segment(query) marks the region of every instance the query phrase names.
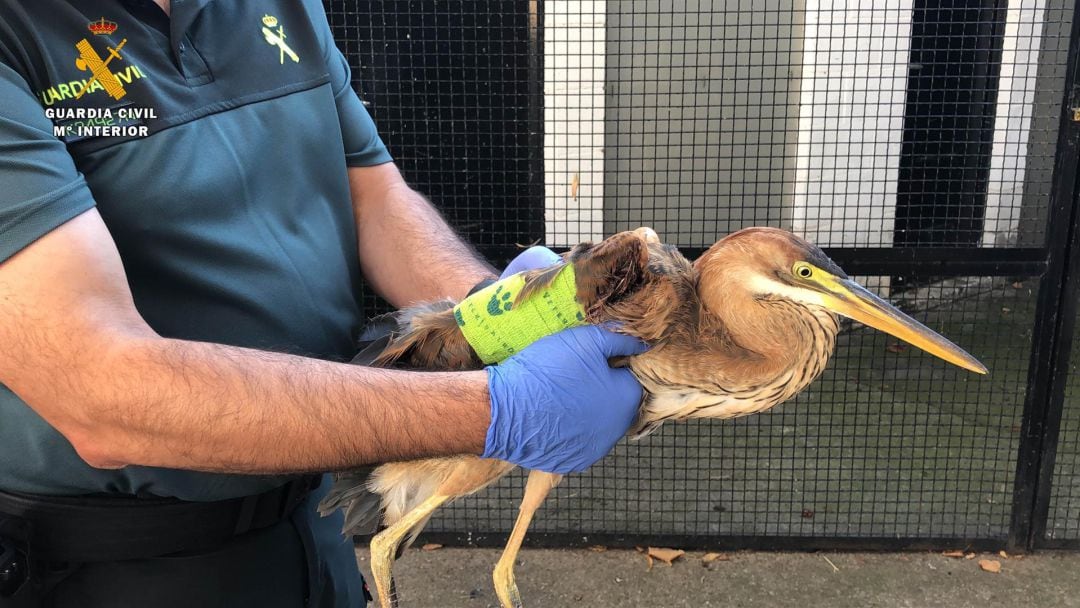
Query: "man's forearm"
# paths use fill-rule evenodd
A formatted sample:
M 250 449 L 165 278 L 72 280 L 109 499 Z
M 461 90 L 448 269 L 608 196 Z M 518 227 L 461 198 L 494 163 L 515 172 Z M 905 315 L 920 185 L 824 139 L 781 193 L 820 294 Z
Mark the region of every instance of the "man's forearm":
M 432 205 L 402 182 L 398 181 L 380 189 L 370 185 L 372 171 L 392 171 L 396 177 L 396 169 L 389 167 L 349 171 L 357 218 L 360 259 L 366 276 L 378 292 L 396 306 L 443 297 L 461 298 L 476 282 L 499 274 L 458 237 Z
M 131 464 L 235 473 L 274 473 L 339 469 L 373 462 L 482 451 L 490 416 L 485 372 L 425 373 L 375 369 L 234 347 L 157 338 L 140 339 L 112 349 L 112 353 L 71 372 L 73 376 L 31 389 L 23 398 L 38 406 L 78 398 L 78 408 L 67 402 L 60 411 L 77 412 L 75 420 L 50 420 L 69 437 L 91 465 L 115 467 Z M 48 407 L 38 410 L 49 419 Z

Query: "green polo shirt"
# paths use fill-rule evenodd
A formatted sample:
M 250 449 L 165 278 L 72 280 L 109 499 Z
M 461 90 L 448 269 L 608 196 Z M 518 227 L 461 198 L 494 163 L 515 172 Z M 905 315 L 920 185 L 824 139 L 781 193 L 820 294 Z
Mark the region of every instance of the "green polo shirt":
M 0 263 L 67 220 L 94 207 L 100 212 L 121 254 L 138 310 L 155 330 L 165 336 L 344 360 L 353 354 L 353 338 L 361 321 L 356 233 L 347 179 L 347 166 L 371 166 L 391 161 L 364 106 L 351 88 L 348 65 L 335 46 L 319 0 L 172 0 L 171 20 L 148 0 L 0 0 Z M 280 484 L 282 478 L 210 474 L 142 467 L 98 471 L 81 461 L 67 440 L 0 384 L 0 489 L 43 494 L 115 492 L 210 500 L 255 493 Z

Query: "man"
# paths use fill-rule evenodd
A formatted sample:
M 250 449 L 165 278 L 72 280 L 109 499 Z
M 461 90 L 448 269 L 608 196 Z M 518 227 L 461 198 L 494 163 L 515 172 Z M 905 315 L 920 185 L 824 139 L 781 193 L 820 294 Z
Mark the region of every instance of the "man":
M 306 473 L 440 454 L 475 453 L 550 471 L 580 470 L 605 454 L 631 423 L 641 390 L 627 371 L 608 368 L 606 358 L 641 351 L 636 340 L 582 327 L 543 339 L 517 355 L 520 372 L 412 373 L 349 366 L 353 338 L 363 320 L 357 297 L 361 274 L 395 306 L 441 296 L 461 297 L 494 272 L 457 239 L 430 205 L 405 185 L 350 84 L 348 66 L 335 48 L 319 1 L 133 0 L 0 0 L 0 480 L 0 606 L 355 606 L 364 603 L 352 548 L 339 534 L 340 518 L 315 518 L 313 508 L 325 486 L 309 495 Z

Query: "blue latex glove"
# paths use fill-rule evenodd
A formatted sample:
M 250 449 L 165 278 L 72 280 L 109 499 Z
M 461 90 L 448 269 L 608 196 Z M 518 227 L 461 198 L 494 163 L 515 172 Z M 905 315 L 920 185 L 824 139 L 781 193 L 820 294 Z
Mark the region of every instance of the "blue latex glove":
M 607 358 L 640 354 L 648 347 L 636 338 L 613 333 L 596 326 L 581 326 L 544 337 L 496 366 L 487 367 L 491 404 L 491 423 L 487 433 L 483 457 L 502 459 L 524 467 L 554 473 L 581 472 L 604 456 L 627 431 L 634 420 L 642 397 L 642 387 L 628 369 L 612 369 Z
M 546 247 L 540 246 L 534 246 L 529 248 L 514 258 L 504 270 L 500 276 L 500 280 L 523 271 L 541 268 L 545 268 L 561 261 L 561 257 Z

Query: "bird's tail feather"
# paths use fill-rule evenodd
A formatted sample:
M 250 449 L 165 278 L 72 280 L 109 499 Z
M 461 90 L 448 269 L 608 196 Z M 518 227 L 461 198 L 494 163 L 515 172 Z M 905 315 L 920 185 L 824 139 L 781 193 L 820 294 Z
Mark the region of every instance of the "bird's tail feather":
M 375 533 L 380 523 L 381 517 L 381 497 L 368 489 L 368 479 L 373 469 L 369 467 L 334 474 L 334 483 L 331 489 L 319 504 L 318 508 L 321 515 L 325 516 L 340 508 L 345 508 L 345 520 L 342 532 L 348 535 Z
M 429 497 L 432 492 L 422 484 L 410 483 L 407 479 L 391 476 L 391 481 L 387 482 L 387 474 L 379 476 L 379 468 L 362 470 L 354 470 L 336 474 L 334 485 L 318 506 L 320 514 L 325 516 L 340 508 L 344 508 L 344 522 L 342 531 L 346 536 L 372 534 L 394 523 Z M 430 519 L 425 518 L 412 528 L 398 548 L 395 560 L 413 543 Z M 384 481 L 378 492 L 372 490 L 372 483 L 377 484 L 380 478 Z
M 446 477 L 446 468 L 440 466 L 440 459 L 426 459 L 401 463 L 389 463 L 378 467 L 368 480 L 370 490 L 381 497 L 385 525 L 392 525 L 432 496 Z
M 427 459 L 402 463 L 390 463 L 378 467 L 368 480 L 368 486 L 378 501 L 383 524 L 390 527 L 434 495 L 445 478 L 448 471 L 445 460 L 439 459 Z M 412 528 L 399 548 L 399 553 L 412 544 L 428 522 L 429 518 L 425 518 Z

